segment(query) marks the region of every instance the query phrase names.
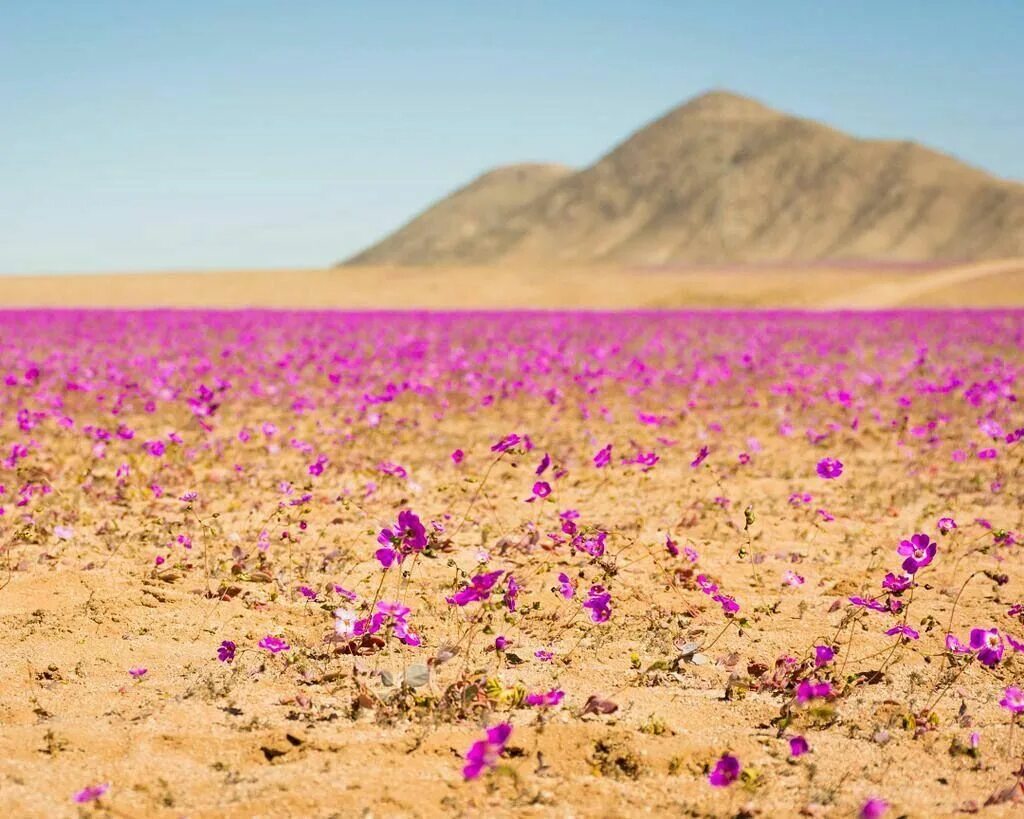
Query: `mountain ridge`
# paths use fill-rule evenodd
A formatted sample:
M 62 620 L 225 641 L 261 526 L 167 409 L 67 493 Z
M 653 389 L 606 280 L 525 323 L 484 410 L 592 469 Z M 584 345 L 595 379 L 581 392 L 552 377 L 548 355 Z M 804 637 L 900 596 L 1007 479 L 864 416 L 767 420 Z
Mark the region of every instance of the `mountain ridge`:
M 554 261 L 572 264 L 706 264 L 797 261 L 914 261 L 977 260 L 1024 255 L 1024 185 L 1002 179 L 916 142 L 857 138 L 822 123 L 781 112 L 753 99 L 715 89 L 674 108 L 626 137 L 590 166 L 577 170 L 535 163 L 494 168 L 423 211 L 389 236 L 343 263 L 379 265 L 476 265 Z

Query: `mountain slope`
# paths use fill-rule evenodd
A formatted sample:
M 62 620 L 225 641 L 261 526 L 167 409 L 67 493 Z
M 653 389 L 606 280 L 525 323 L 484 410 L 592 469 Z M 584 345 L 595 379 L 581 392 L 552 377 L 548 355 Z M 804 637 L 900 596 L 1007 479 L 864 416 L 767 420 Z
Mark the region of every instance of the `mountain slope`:
M 657 264 L 834 260 L 936 260 L 996 258 L 1024 255 L 1024 186 L 994 177 L 915 143 L 857 139 L 815 122 L 783 114 L 745 97 L 714 91 L 696 98 L 638 131 L 589 168 L 572 174 L 560 169 L 542 184 L 518 186 L 516 195 L 494 194 L 506 184 L 487 183 L 485 196 L 467 198 L 490 174 L 434 206 L 400 231 L 351 261 L 365 264 L 487 264 L 499 262 L 535 262 Z M 469 230 L 465 211 L 475 214 Z
M 572 172 L 568 167 L 552 164 L 523 163 L 498 168 L 480 176 L 435 204 L 379 243 L 365 250 L 347 262 L 351 264 L 423 264 L 425 259 L 440 261 L 453 256 L 459 246 L 496 227 L 516 209 L 534 199 Z

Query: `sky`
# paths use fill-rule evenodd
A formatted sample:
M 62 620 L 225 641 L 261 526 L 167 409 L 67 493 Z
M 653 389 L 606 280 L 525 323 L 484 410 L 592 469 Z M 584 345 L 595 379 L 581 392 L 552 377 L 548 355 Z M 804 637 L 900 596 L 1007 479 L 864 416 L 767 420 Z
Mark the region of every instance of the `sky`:
M 726 88 L 862 136 L 917 139 L 999 175 L 1024 181 L 1024 4 L 1018 0 L 899 2 L 689 2 L 677 0 L 465 2 L 196 0 L 0 0 L 0 273 L 29 273 L 325 266 L 346 257 L 390 232 L 428 204 L 493 166 L 517 161 L 550 161 L 585 167 L 643 124 L 708 88 Z

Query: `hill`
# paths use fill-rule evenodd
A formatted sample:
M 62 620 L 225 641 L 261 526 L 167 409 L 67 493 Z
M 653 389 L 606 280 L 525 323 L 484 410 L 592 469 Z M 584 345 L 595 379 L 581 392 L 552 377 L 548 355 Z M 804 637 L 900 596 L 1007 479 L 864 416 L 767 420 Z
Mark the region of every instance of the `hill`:
M 1024 185 L 1002 180 L 917 143 L 855 138 L 819 123 L 783 113 L 736 94 L 718 91 L 701 95 L 642 128 L 589 167 L 574 173 L 560 166 L 516 165 L 491 171 L 431 207 L 384 240 L 349 260 L 346 264 L 415 265 L 471 265 L 540 263 L 656 265 L 833 261 L 939 261 L 991 259 L 1024 255 Z

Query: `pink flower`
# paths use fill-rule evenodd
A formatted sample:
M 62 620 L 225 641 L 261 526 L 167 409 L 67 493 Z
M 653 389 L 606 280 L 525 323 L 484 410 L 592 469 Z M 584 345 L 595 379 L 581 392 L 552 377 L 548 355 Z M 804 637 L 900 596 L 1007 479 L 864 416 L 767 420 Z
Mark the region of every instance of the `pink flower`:
M 503 723 L 487 729 L 485 738 L 474 743 L 465 755 L 466 763 L 463 769 L 463 775 L 466 780 L 472 780 L 477 778 L 484 772 L 496 766 L 497 762 L 504 750 L 512 731 L 512 726 L 507 723 Z
M 565 695 L 564 691 L 557 689 L 553 689 L 545 693 L 532 693 L 527 695 L 524 700 L 527 705 L 546 707 L 551 707 L 559 705 L 562 701 Z
M 1020 688 L 1016 686 L 1009 686 L 1005 689 L 1003 698 L 1000 702 L 1000 705 L 1014 714 L 1018 714 L 1024 712 L 1024 691 Z
M 267 635 L 259 641 L 258 646 L 274 654 L 285 651 L 289 651 L 291 647 L 287 643 L 284 639 L 271 635 Z
M 726 787 L 730 785 L 739 778 L 741 771 L 741 766 L 737 758 L 729 754 L 725 754 L 718 759 L 714 767 L 708 775 L 708 781 L 711 786 L 716 787 Z
M 838 478 L 843 472 L 843 465 L 841 461 L 827 456 L 817 463 L 817 473 L 821 478 L 829 480 Z
M 133 667 L 128 670 L 129 675 L 133 677 L 134 679 L 139 680 L 147 673 L 147 669 L 142 667 Z
M 809 752 L 810 749 L 807 740 L 802 736 L 796 736 L 789 739 L 790 751 L 790 755 L 795 758 L 803 755 Z
M 465 456 L 463 450 L 459 449 L 455 449 L 451 454 L 451 459 L 453 463 L 457 465 L 462 463 Z
M 109 790 L 109 783 L 88 786 L 73 795 L 73 799 L 76 803 L 83 804 L 98 800 Z
M 516 447 L 523 439 L 517 433 L 510 433 L 496 443 L 491 448 L 492 452 L 504 453 Z
M 693 460 L 689 465 L 693 468 L 698 468 L 705 460 L 709 456 L 710 451 L 708 446 L 702 446 Z
M 858 815 L 859 819 L 879 819 L 887 812 L 889 807 L 888 803 L 881 799 L 876 797 L 870 797 L 862 806 Z

